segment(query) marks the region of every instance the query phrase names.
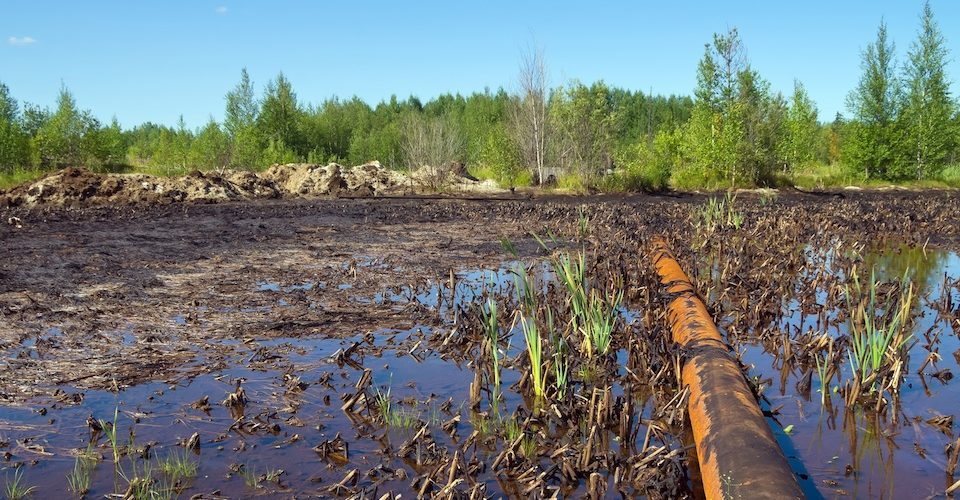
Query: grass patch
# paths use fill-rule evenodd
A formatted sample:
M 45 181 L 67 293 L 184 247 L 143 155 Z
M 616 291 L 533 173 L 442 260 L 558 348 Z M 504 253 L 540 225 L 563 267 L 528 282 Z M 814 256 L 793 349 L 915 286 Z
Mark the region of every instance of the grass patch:
M 805 189 L 820 189 L 830 187 L 843 187 L 853 185 L 864 185 L 869 181 L 863 172 L 857 171 L 839 163 L 830 164 L 815 162 L 796 167 L 789 175 L 782 179 L 786 183 Z
M 118 436 L 118 424 L 119 410 L 117 406 L 115 409 L 114 417 L 112 422 L 108 422 L 104 420 L 99 420 L 99 424 L 107 438 L 110 444 L 113 455 L 115 468 L 120 465 L 121 449 L 120 451 Z
M 175 489 L 181 489 L 184 483 L 197 477 L 199 465 L 188 453 L 186 450 L 175 450 L 159 461 L 159 469 L 169 480 Z
M 50 172 L 38 169 L 22 169 L 18 168 L 11 171 L 5 171 L 0 174 L 0 190 L 7 190 L 22 184 L 35 181 Z
M 719 198 L 711 197 L 707 200 L 707 204 L 695 212 L 695 221 L 694 225 L 698 232 L 702 229 L 709 233 L 719 229 L 731 228 L 738 230 L 742 227 L 744 218 L 742 213 L 736 207 L 736 195 L 731 191 L 727 191 L 724 198 Z
M 29 497 L 36 491 L 37 487 L 35 486 L 27 486 L 23 484 L 23 469 L 18 467 L 11 478 L 8 476 L 5 483 L 3 491 L 7 500 L 20 500 Z
M 608 299 L 603 297 L 594 288 L 591 292 L 587 305 L 583 328 L 585 341 L 588 341 L 587 353 L 590 358 L 594 354 L 605 355 L 609 352 L 612 339 L 613 332 L 617 318 L 617 310 L 622 300 L 623 292 L 621 291 L 616 295 Z
M 540 330 L 535 319 L 521 313 L 520 318 L 521 328 L 523 332 L 526 345 L 527 352 L 531 367 L 531 377 L 535 396 L 541 398 L 545 396 L 546 392 L 546 380 L 547 370 L 544 368 L 542 350 L 543 347 Z
M 592 187 L 591 182 L 582 176 L 573 173 L 569 173 L 560 176 L 556 181 L 556 188 L 560 190 L 571 192 L 577 194 L 589 194 Z
M 89 492 L 92 474 L 100 461 L 99 455 L 90 446 L 76 457 L 73 471 L 67 475 L 68 487 L 70 491 L 81 497 L 85 496 Z
M 875 272 L 871 272 L 870 280 L 865 287 L 861 285 L 854 268 L 853 277 L 853 287 L 847 286 L 845 292 L 850 313 L 849 323 L 850 341 L 848 356 L 855 385 L 868 394 L 886 390 L 896 394 L 899 389 L 899 382 L 904 373 L 907 344 L 913 336 L 909 331 L 910 312 L 913 301 L 913 286 L 908 277 L 909 269 L 905 272 L 896 292 L 888 292 L 879 297 L 881 284 L 875 279 Z
M 939 177 L 941 182 L 947 186 L 957 188 L 955 187 L 960 187 L 960 164 L 954 164 L 946 167 L 942 170 Z
M 257 476 L 256 467 L 251 465 L 252 466 L 243 466 L 240 472 L 245 484 L 248 488 L 255 489 L 260 488 L 260 480 L 258 474 Z
M 491 359 L 491 365 L 494 381 L 494 394 L 498 395 L 501 384 L 500 371 L 499 348 L 499 330 L 497 305 L 495 300 L 489 299 L 485 307 L 480 307 L 481 322 Z
M 533 176 L 529 169 L 523 168 L 513 171 L 504 171 L 493 166 L 482 164 L 475 164 L 468 167 L 468 172 L 481 181 L 491 180 L 497 183 L 498 187 L 505 189 L 513 187 L 523 187 L 533 185 Z
M 393 404 L 391 394 L 391 389 L 387 387 L 386 391 L 381 391 L 378 387 L 376 397 L 376 404 L 379 415 L 384 424 L 390 427 L 400 429 L 409 429 L 415 426 L 419 420 L 419 416 L 403 410 Z

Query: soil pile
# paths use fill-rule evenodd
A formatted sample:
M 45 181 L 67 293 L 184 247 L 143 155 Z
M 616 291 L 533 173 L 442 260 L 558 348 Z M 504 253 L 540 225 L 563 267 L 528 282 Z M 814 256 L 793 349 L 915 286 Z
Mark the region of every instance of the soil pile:
M 409 179 L 401 173 L 384 168 L 378 161 L 349 168 L 333 163 L 323 166 L 316 164 L 292 164 L 274 165 L 260 175 L 263 179 L 273 183 L 284 192 L 284 196 L 301 197 L 336 195 L 342 192 L 348 192 L 352 195 L 367 195 L 374 196 L 387 194 L 398 190 L 403 186 L 410 186 Z
M 283 198 L 303 198 L 327 196 L 379 196 L 437 191 L 436 176 L 427 177 L 416 173 L 410 176 L 384 167 L 377 161 L 349 168 L 334 163 L 325 166 L 317 164 L 293 164 L 274 165 L 262 173 L 246 171 L 201 172 L 196 171 L 181 177 L 163 177 L 141 174 L 102 174 L 79 168 L 68 168 L 50 174 L 38 180 L 15 187 L 5 192 L 0 191 L 0 207 L 11 207 L 123 205 L 158 204 L 186 202 L 197 203 L 215 203 L 241 200 Z M 457 191 L 498 191 L 495 185 L 476 181 L 451 173 L 444 180 L 445 186 Z
M 235 200 L 261 198 L 279 198 L 283 194 L 273 183 L 262 178 L 255 173 L 242 171 L 229 171 L 222 174 L 195 172 L 176 178 L 167 178 L 141 174 L 101 174 L 78 168 L 69 168 L 53 173 L 34 182 L 18 186 L 0 195 L 0 206 L 20 206 L 27 207 L 51 205 L 62 206 L 157 204 L 180 202 L 212 203 Z

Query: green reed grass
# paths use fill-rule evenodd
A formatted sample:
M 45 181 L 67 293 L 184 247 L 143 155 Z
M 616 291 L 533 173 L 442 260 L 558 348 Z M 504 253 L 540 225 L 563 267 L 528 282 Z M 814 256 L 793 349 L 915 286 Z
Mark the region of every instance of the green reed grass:
M 385 392 L 378 388 L 376 396 L 376 405 L 379 411 L 380 417 L 386 426 L 399 429 L 408 429 L 414 427 L 419 417 L 392 405 L 391 388 L 387 388 Z
M 198 473 L 199 465 L 188 453 L 186 450 L 175 450 L 159 461 L 159 470 L 164 473 L 173 485 L 177 485 L 184 481 L 190 480 L 196 478 Z
M 8 476 L 5 483 L 3 491 L 7 500 L 18 500 L 29 497 L 37 490 L 37 486 L 30 486 L 28 487 L 23 484 L 24 474 L 22 468 L 17 468 L 13 475 L 12 479 Z
M 737 195 L 728 190 L 723 198 L 710 197 L 707 201 L 707 204 L 696 212 L 697 224 L 698 228 L 702 227 L 708 231 L 714 231 L 718 229 L 731 228 L 738 230 L 742 227 L 744 219 L 743 215 L 736 207 L 736 203 Z
M 845 291 L 850 315 L 849 322 L 850 344 L 847 352 L 854 380 L 862 387 L 869 387 L 871 391 L 876 389 L 879 379 L 886 378 L 890 380 L 892 389 L 896 389 L 899 376 L 906 370 L 903 365 L 906 345 L 913 336 L 908 330 L 911 306 L 913 301 L 913 284 L 908 281 L 909 268 L 905 273 L 900 283 L 900 294 L 887 304 L 881 304 L 878 299 L 878 289 L 880 285 L 872 270 L 870 281 L 863 288 L 854 267 L 853 274 L 853 287 L 847 286 Z
M 110 443 L 114 461 L 114 466 L 118 467 L 120 463 L 121 452 L 119 446 L 118 435 L 119 419 L 119 410 L 116 406 L 113 421 L 110 422 L 100 419 L 99 424 Z
M 553 355 L 554 381 L 558 397 L 563 398 L 568 384 L 569 376 L 569 360 L 567 350 L 566 342 L 561 334 L 555 329 L 554 317 L 552 309 L 548 306 L 546 312 L 548 335 L 552 347 Z
M 85 496 L 90 490 L 92 474 L 98 465 L 100 458 L 91 446 L 76 457 L 73 471 L 69 473 L 67 477 L 68 487 L 70 491 L 81 497 Z
M 585 320 L 583 325 L 584 337 L 589 355 L 597 354 L 604 355 L 608 353 L 611 344 L 619 307 L 623 296 L 623 291 L 618 292 L 616 296 L 609 299 L 602 297 L 597 291 L 593 290 L 587 303 L 585 314 Z
M 562 282 L 568 294 L 568 299 L 571 312 L 571 331 L 580 331 L 582 325 L 586 322 L 587 302 L 587 290 L 588 286 L 585 271 L 585 256 L 583 252 L 578 253 L 576 259 L 564 252 L 552 259 L 552 265 L 555 276 Z
M 494 390 L 497 394 L 501 385 L 500 372 L 499 347 L 499 335 L 498 314 L 496 301 L 489 299 L 485 307 L 480 308 L 481 323 L 484 334 L 491 357 L 492 369 L 494 380 Z
M 526 267 L 523 263 L 518 263 L 511 272 L 514 276 L 514 280 L 522 313 L 533 314 L 537 311 L 537 295 L 534 280 L 530 275 Z
M 546 392 L 546 379 L 547 371 L 543 363 L 543 347 L 540 330 L 534 318 L 528 318 L 525 314 L 520 314 L 520 322 L 526 344 L 527 352 L 531 367 L 531 376 L 535 395 L 539 398 L 545 397 Z

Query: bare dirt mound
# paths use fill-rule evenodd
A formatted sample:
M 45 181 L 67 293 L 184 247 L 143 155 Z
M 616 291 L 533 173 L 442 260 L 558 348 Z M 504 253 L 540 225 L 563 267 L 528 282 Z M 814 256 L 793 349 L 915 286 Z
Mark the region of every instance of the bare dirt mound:
M 79 168 L 69 168 L 52 173 L 38 180 L 15 187 L 5 192 L 0 191 L 0 207 L 23 207 L 54 206 L 77 207 L 101 205 L 122 205 L 159 204 L 186 202 L 199 203 L 215 203 L 238 200 L 338 196 L 378 196 L 429 192 L 436 191 L 435 181 L 427 182 L 423 176 L 416 173 L 411 176 L 385 168 L 378 161 L 348 168 L 335 163 L 324 166 L 317 164 L 292 164 L 274 165 L 262 173 L 245 171 L 203 172 L 196 171 L 181 177 L 160 177 L 142 174 L 102 174 Z M 490 192 L 498 190 L 494 185 L 479 182 L 451 173 L 445 183 L 454 191 Z
M 67 168 L 44 177 L 34 182 L 18 186 L 0 195 L 0 206 L 16 207 L 53 206 L 125 205 L 134 204 L 157 204 L 181 202 L 205 202 L 210 203 L 243 199 L 264 198 L 278 198 L 283 194 L 272 182 L 268 182 L 251 172 L 227 172 L 223 174 L 195 172 L 176 178 L 166 178 L 140 174 L 99 174 L 80 168 Z
M 377 196 L 394 192 L 410 186 L 409 179 L 401 173 L 384 168 L 379 162 L 373 162 L 350 168 L 334 163 L 323 166 L 316 164 L 292 164 L 274 165 L 260 175 L 261 177 L 274 183 L 289 196 L 300 197 L 335 195 L 345 191 L 353 194 Z

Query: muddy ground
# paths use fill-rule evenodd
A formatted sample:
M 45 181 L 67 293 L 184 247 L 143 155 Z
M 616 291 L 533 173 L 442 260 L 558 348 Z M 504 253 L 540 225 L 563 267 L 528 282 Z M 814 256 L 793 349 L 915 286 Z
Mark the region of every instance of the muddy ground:
M 326 165 L 302 163 L 276 164 L 261 172 L 242 170 L 195 171 L 185 175 L 164 177 L 137 173 L 103 173 L 72 167 L 52 172 L 38 179 L 0 192 L 0 207 L 36 208 L 41 207 L 73 207 L 147 205 L 182 203 L 218 203 L 233 201 L 287 198 L 346 197 L 365 197 L 433 193 L 440 189 L 449 193 L 495 194 L 505 192 L 492 181 L 479 181 L 468 174 L 462 164 L 457 163 L 437 168 L 427 166 L 411 172 L 402 172 L 385 168 L 378 161 L 347 168 L 333 162 Z
M 129 207 L 11 208 L 0 212 L 0 395 L 7 434 L 24 431 L 13 418 L 15 408 L 52 415 L 69 406 L 102 419 L 105 407 L 84 407 L 87 394 L 133 393 L 140 386 L 176 388 L 202 376 L 220 377 L 234 369 L 254 370 L 268 365 L 296 387 L 300 374 L 355 363 L 380 369 L 392 362 L 386 359 L 364 363 L 362 351 L 377 358 L 386 349 L 415 359 L 418 351 L 445 354 L 429 336 L 451 329 L 453 308 L 443 306 L 444 282 L 464 270 L 495 269 L 511 260 L 544 258 L 545 252 L 530 234 L 554 234 L 571 241 L 582 214 L 590 214 L 590 241 L 599 265 L 622 270 L 627 289 L 627 306 L 642 311 L 650 309 L 648 284 L 636 277 L 649 275 L 646 245 L 653 234 L 667 233 L 683 262 L 694 269 L 698 257 L 691 253 L 691 212 L 707 199 L 698 195 L 642 196 L 632 197 L 457 199 L 264 200 L 207 204 L 148 204 Z M 741 194 L 747 229 L 755 240 L 773 245 L 799 245 L 830 233 L 850 243 L 869 243 L 887 239 L 950 249 L 960 248 L 960 197 L 952 191 L 924 192 L 850 192 L 830 194 L 781 193 L 772 205 L 755 194 Z M 42 454 L 24 441 L 6 460 L 41 464 L 56 441 L 52 437 Z M 687 485 L 661 485 L 663 497 L 690 491 L 695 480 L 681 478 Z M 297 475 L 286 491 L 326 491 Z M 406 372 L 393 386 L 421 383 L 414 372 Z M 313 447 L 320 441 L 286 419 L 281 426 L 292 425 Z M 218 471 L 204 491 L 217 490 L 224 470 Z M 504 252 L 504 238 L 516 245 L 516 256 Z M 230 390 L 208 394 L 215 406 Z M 590 490 L 592 477 L 587 473 L 580 487 Z M 404 480 L 389 489 L 414 487 Z M 343 487 L 356 495 L 355 480 Z M 352 377 L 341 385 L 346 390 L 357 381 Z M 200 436 L 204 445 L 214 443 L 212 436 Z M 81 426 L 70 431 L 82 436 L 88 431 Z M 320 347 L 327 338 L 339 348 Z M 306 356 L 314 348 L 329 355 Z

